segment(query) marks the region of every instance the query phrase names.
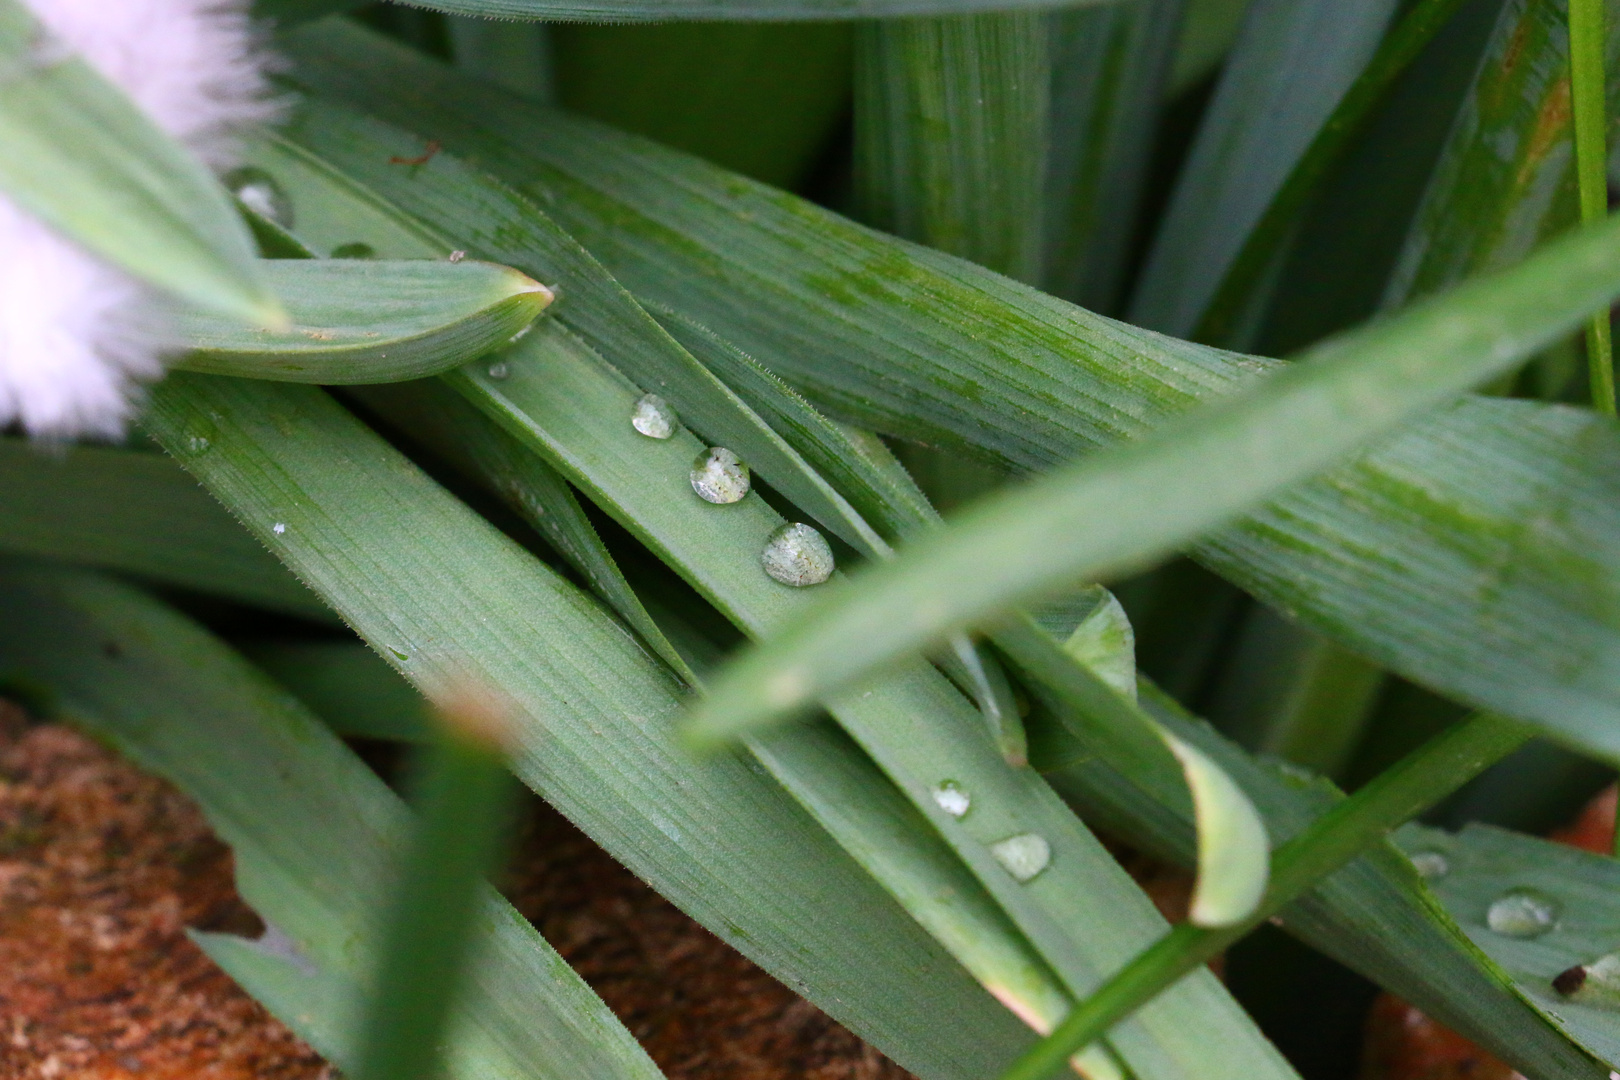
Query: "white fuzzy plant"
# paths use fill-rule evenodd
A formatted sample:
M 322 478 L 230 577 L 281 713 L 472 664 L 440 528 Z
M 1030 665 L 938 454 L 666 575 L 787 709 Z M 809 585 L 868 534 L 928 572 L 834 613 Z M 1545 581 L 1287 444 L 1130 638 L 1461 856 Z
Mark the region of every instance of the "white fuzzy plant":
M 0 194 L 0 336 L 0 427 L 17 424 L 34 436 L 61 439 L 85 436 L 117 437 L 137 404 L 140 382 L 159 376 L 175 342 L 154 311 L 149 288 L 56 233 Z M 216 170 L 235 164 L 243 132 L 271 118 L 275 108 L 267 92 L 265 60 L 242 0 L 24 0 L 54 37 L 129 96 L 159 127 Z

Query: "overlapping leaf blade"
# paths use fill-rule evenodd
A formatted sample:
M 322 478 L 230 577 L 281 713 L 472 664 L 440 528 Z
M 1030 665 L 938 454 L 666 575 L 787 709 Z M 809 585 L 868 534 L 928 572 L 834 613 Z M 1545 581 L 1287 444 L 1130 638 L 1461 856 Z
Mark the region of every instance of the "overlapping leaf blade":
M 52 454 L 14 438 L 0 439 L 0 550 L 101 566 L 166 585 L 172 585 L 326 622 L 335 618 L 323 602 L 296 580 L 175 464 L 160 454 L 83 445 Z M 205 447 L 211 435 L 201 427 L 191 437 Z
M 1043 224 L 1045 234 L 1041 284 L 1046 291 L 1092 310 L 1113 314 L 1121 301 L 1155 133 L 1186 8 L 1186 0 L 1138 0 L 1134 2 L 1056 12 L 1047 17 L 1052 75 Z
M 1159 229 L 1131 305 L 1131 322 L 1180 336 L 1190 336 L 1227 268 L 1304 150 L 1373 53 L 1397 5 L 1391 0 L 1257 0 L 1246 14 L 1243 27 Z M 1246 341 L 1240 330 L 1230 340 Z
M 514 771 L 624 864 L 720 936 L 923 1077 L 976 1077 L 994 1071 L 1028 1036 L 769 779 L 738 758 L 695 762 L 673 744 L 672 725 L 683 701 L 673 679 L 598 606 L 444 492 L 317 389 L 178 373 L 156 388 L 147 424 L 165 445 L 414 685 L 428 693 L 471 679 L 508 695 L 519 731 Z M 212 424 L 217 436 L 207 449 L 193 449 L 188 434 L 200 423 Z M 844 914 L 835 924 L 824 917 L 829 905 Z
M 492 350 L 526 328 L 552 300 L 549 290 L 518 272 L 493 264 L 470 262 L 335 260 L 266 260 L 262 273 L 287 307 L 290 325 L 272 330 L 243 325 L 239 321 L 195 311 L 179 312 L 177 329 L 192 348 L 177 365 L 187 370 L 286 381 L 334 384 L 402 381 L 436 374 Z
M 945 531 L 920 539 L 904 559 L 869 571 L 735 666 L 713 689 L 693 722 L 692 731 L 710 740 L 747 729 L 844 688 L 893 659 L 943 635 L 1068 584 L 1132 570 L 1220 524 L 1275 489 L 1323 468 L 1371 438 L 1518 362 L 1578 324 L 1583 312 L 1620 294 L 1620 222 L 1619 217 L 1578 237 L 1563 239 L 1517 267 L 1320 346 L 1299 363 L 1241 396 L 1170 425 L 1163 434 L 1098 454 L 1011 493 L 987 500 Z M 1543 721 L 1570 738 L 1586 726 L 1544 717 Z
M 806 204 L 636 139 L 512 101 L 346 28 L 321 26 L 290 39 L 303 78 L 407 125 L 430 130 L 531 192 L 632 289 L 708 325 L 835 412 L 891 434 L 975 450 L 1022 469 L 1040 469 L 1145 428 L 1203 396 L 1239 386 L 1266 365 L 1102 320 L 951 258 L 876 236 Z M 1288 495 L 1197 550 L 1198 556 L 1278 608 L 1385 666 L 1481 706 L 1554 720 L 1608 715 L 1615 705 L 1605 666 L 1620 648 L 1620 614 L 1609 605 L 1614 559 L 1595 554 L 1620 546 L 1611 468 L 1600 460 L 1620 450 L 1611 427 L 1553 408 L 1468 400 L 1343 469 Z M 1477 634 L 1482 618 L 1498 632 Z
M 668 562 L 739 625 L 755 633 L 779 622 L 809 598 L 770 581 L 757 565 L 758 553 L 780 519 L 753 496 L 704 517 L 692 515 L 703 507 L 685 483 L 688 465 L 701 446 L 683 432 L 668 440 L 650 440 L 636 433 L 627 422 L 637 391 L 561 325 L 568 322 L 566 309 L 503 356 L 500 378 L 475 368 L 456 373 L 450 381 L 521 439 L 527 439 L 573 482 Z M 943 834 L 1061 974 L 1073 994 L 1095 983 L 1099 966 L 1117 962 L 1118 927 L 1104 937 L 1052 913 L 1067 910 L 1056 898 L 1102 891 L 1122 914 L 1141 901 L 1109 861 L 1097 861 L 1094 843 L 1068 815 L 1054 814 L 1045 789 L 1025 770 L 1010 770 L 986 750 L 960 699 L 924 665 L 913 664 L 872 690 L 834 703 L 833 712 Z M 1279 1067 L 1267 1048 L 1256 1046 L 1201 978 L 1115 1037 L 1124 1058 L 1160 1070 L 1235 1068 L 1241 1071 Z M 373 171 L 369 175 L 445 230 L 470 226 L 469 234 L 511 246 L 524 231 L 551 228 L 518 212 L 466 220 L 466 207 L 488 197 L 471 194 L 480 184 L 471 172 L 414 175 Z M 363 169 L 381 156 L 355 122 L 329 110 L 306 118 L 299 135 Z M 1017 885 L 988 855 L 988 847 L 1022 831 L 1037 832 L 1053 847 L 1052 869 L 1040 875 L 1038 888 Z M 934 798 L 942 777 L 952 778 L 975 792 L 985 807 L 958 828 Z M 288 186 L 306 200 L 343 200 L 345 187 L 320 186 L 307 175 Z M 777 754 L 778 777 L 794 792 L 812 792 L 814 781 L 785 769 L 795 758 Z M 1043 1006 L 1025 1000 L 1018 1011 L 1039 1017 Z M 336 121 L 335 132 L 313 130 L 324 115 Z M 917 726 L 924 716 L 946 721 L 943 729 Z M 1207 1046 L 1227 1046 L 1231 1056 L 1210 1056 Z M 1201 995 L 1208 1013 L 1201 1016 L 1189 1001 Z M 343 220 L 328 207 L 322 216 Z M 1200 1023 L 1217 1025 L 1200 1035 Z
M 1471 825 L 1456 835 L 1414 825 L 1402 830 L 1395 839 L 1408 855 L 1425 855 L 1434 872 L 1427 884 L 1467 935 L 1512 977 L 1518 990 L 1547 1013 L 1558 1017 L 1571 1035 L 1609 1061 L 1620 1061 L 1620 1025 L 1613 1007 L 1601 1001 L 1573 999 L 1555 990 L 1552 980 L 1574 965 L 1587 965 L 1620 948 L 1615 897 L 1620 874 L 1614 860 L 1537 838 L 1480 825 Z M 1546 903 L 1552 920 L 1545 932 L 1519 936 L 1492 928 L 1489 914 L 1494 903 L 1519 892 Z
M 1541 240 L 1572 224 L 1577 218 L 1570 122 L 1565 4 L 1553 0 L 1516 0 L 1503 6 L 1482 63 L 1445 146 L 1384 296 L 1385 307 L 1395 307 L 1476 274 L 1516 262 Z M 1612 3 L 1606 67 L 1620 63 L 1620 27 Z M 1620 81 L 1609 80 L 1609 113 L 1620 107 Z
M 1285 909 L 1280 918 L 1285 929 L 1422 1008 L 1426 1013 L 1471 1038 L 1530 1076 L 1603 1078 L 1612 1066 L 1596 1057 L 1603 1052 L 1599 1042 L 1571 1043 L 1557 1021 L 1545 1013 L 1467 936 L 1426 891 L 1408 860 L 1386 844 L 1375 848 Z M 1152 791 L 1148 774 L 1122 775 L 1088 754 L 1083 744 L 1060 738 L 1047 726 L 1033 729 L 1038 761 L 1044 761 L 1056 787 L 1091 819 L 1148 850 L 1184 866 L 1193 861 L 1193 826 L 1189 812 L 1175 787 Z M 1326 781 L 1304 782 L 1296 775 L 1255 760 L 1204 723 L 1193 718 L 1150 683 L 1142 683 L 1142 704 L 1177 737 L 1199 748 L 1239 782 L 1262 812 L 1276 843 L 1290 838 L 1342 796 Z
M 855 138 L 857 191 L 865 220 L 885 230 L 968 259 L 1022 281 L 1037 281 L 1041 272 L 1042 210 L 1051 80 L 1046 24 L 1037 13 L 1015 13 L 944 18 L 873 21 L 857 29 Z

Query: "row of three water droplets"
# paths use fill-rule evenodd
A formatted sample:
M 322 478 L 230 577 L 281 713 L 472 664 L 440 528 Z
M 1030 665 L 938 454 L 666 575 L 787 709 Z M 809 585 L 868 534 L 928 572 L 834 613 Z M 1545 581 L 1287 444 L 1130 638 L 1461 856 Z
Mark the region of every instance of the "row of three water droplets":
M 773 579 L 792 586 L 814 585 L 828 580 L 834 567 L 834 555 L 821 533 L 803 523 L 790 523 L 775 529 L 761 555 L 762 566 Z M 750 489 L 750 471 L 734 452 L 722 447 L 711 447 L 696 459 L 689 475 L 694 492 L 709 503 L 726 504 L 740 501 Z M 1035 833 L 1024 833 L 990 845 L 991 853 L 1016 880 L 1029 881 L 1043 871 L 1051 859 L 1049 842 Z M 654 439 L 668 439 L 675 433 L 677 421 L 674 411 L 660 396 L 647 393 L 636 402 L 630 419 L 635 431 Z M 965 816 L 971 805 L 969 794 L 953 781 L 945 781 L 934 792 L 934 799 L 944 812 L 957 819 Z
M 761 564 L 766 573 L 776 581 L 794 587 L 817 586 L 830 578 L 835 564 L 833 552 L 824 537 L 815 529 L 803 523 L 788 523 L 777 528 L 770 536 L 761 554 Z M 751 484 L 750 471 L 734 452 L 722 447 L 711 447 L 697 458 L 690 471 L 691 486 L 698 496 L 710 503 L 723 505 L 738 502 L 746 496 Z M 642 435 L 661 440 L 672 437 L 678 425 L 674 409 L 658 395 L 647 393 L 636 402 L 631 417 L 632 427 Z

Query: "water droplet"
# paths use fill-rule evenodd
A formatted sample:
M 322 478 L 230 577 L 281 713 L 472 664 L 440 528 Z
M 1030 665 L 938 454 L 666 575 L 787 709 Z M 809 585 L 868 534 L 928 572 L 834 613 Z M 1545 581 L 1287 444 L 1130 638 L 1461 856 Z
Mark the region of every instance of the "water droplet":
M 276 535 L 283 535 L 286 531 L 287 527 L 285 523 L 277 522 L 272 525 L 272 532 Z
M 292 228 L 294 220 L 291 200 L 276 180 L 264 170 L 253 167 L 245 167 L 233 171 L 224 178 L 226 185 L 243 205 L 263 217 L 284 228 Z
M 534 329 L 535 323 L 531 322 L 511 336 L 508 340 L 508 344 L 515 344 L 525 337 Z
M 771 535 L 761 555 L 762 566 L 769 576 L 780 583 L 796 587 L 817 585 L 829 579 L 835 567 L 834 555 L 825 538 L 811 526 L 800 523 L 789 523 L 778 528 Z
M 970 795 L 953 780 L 945 780 L 934 789 L 933 796 L 940 809 L 954 818 L 961 818 L 968 812 L 971 802 Z
M 722 447 L 711 447 L 694 461 L 690 474 L 691 487 L 705 501 L 715 504 L 731 504 L 739 501 L 747 495 L 750 485 L 750 475 L 747 465 L 740 460 L 734 452 Z
M 188 448 L 191 452 L 200 454 L 207 451 L 211 445 L 211 441 L 208 437 L 198 434 L 192 434 L 187 437 L 187 444 Z
M 1551 900 L 1529 889 L 1516 889 L 1503 894 L 1489 906 L 1486 916 L 1487 925 L 1493 931 L 1501 935 L 1518 938 L 1532 938 L 1541 936 L 1553 928 L 1557 917 L 1557 905 Z
M 1443 853 L 1433 850 L 1417 851 L 1410 855 L 1410 861 L 1421 877 L 1427 880 L 1436 880 L 1448 875 L 1450 868 L 1449 860 Z
M 369 244 L 362 242 L 350 242 L 338 246 L 332 249 L 331 257 L 335 259 L 373 259 L 377 257 L 375 249 Z
M 502 360 L 489 365 L 487 369 L 487 375 L 492 380 L 500 381 L 508 378 L 510 374 L 510 370 L 508 364 Z
M 1007 872 L 1020 882 L 1030 881 L 1048 866 L 1051 856 L 1050 844 L 1042 837 L 1034 833 L 1025 833 L 1005 839 L 989 846 L 991 853 Z
M 448 261 L 452 263 L 459 263 L 465 259 L 467 253 L 463 250 L 454 250 L 449 253 Z
M 673 435 L 677 422 L 675 410 L 662 398 L 656 394 L 648 393 L 638 399 L 632 411 L 631 422 L 635 430 L 644 435 L 656 439 L 668 439 Z

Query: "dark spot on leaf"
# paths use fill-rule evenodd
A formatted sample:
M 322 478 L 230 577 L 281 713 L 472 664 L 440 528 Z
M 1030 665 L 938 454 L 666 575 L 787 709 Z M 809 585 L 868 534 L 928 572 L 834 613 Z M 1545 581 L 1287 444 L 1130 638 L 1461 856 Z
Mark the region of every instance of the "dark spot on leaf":
M 1567 997 L 1573 995 L 1581 989 L 1587 978 L 1587 969 L 1582 965 L 1575 965 L 1558 974 L 1552 981 L 1553 988 L 1562 995 Z

